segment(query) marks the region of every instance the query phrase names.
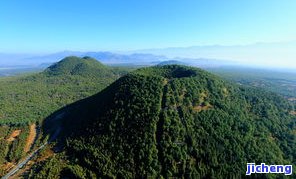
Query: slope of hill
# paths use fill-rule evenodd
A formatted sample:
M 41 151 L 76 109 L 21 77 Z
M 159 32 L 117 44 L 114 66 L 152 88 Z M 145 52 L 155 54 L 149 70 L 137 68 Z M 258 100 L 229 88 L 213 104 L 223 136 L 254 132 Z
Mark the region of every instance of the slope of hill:
M 273 164 L 296 164 L 295 117 L 289 113 L 294 109 L 290 103 L 276 94 L 242 87 L 226 82 L 215 76 L 200 69 L 174 65 L 139 69 L 121 78 L 99 93 L 93 96 L 77 102 L 58 112 L 63 114 L 61 121 L 62 132 L 61 141 L 66 140 L 63 152 L 51 158 L 37 164 L 31 171 L 31 177 L 35 178 L 49 176 L 53 177 L 84 178 L 98 177 L 107 178 L 145 178 L 149 177 L 164 178 L 174 177 L 207 178 L 239 178 L 245 176 L 246 164 L 251 162 Z M 276 175 L 252 175 L 256 177 L 274 178 Z M 50 128 L 50 119 L 45 125 Z
M 37 125 L 42 123 L 45 118 L 58 109 L 80 99 L 82 99 L 92 95 L 100 91 L 128 71 L 122 68 L 112 68 L 105 66 L 96 60 L 88 57 L 81 58 L 75 57 L 68 57 L 51 66 L 43 72 L 35 74 L 18 77 L 1 78 L 0 85 L 0 145 L 0 177 L 1 175 L 1 169 L 6 168 L 3 163 L 18 161 L 27 151 L 24 150 L 29 133 L 29 125 L 37 123 Z M 20 131 L 20 134 L 11 141 L 7 140 L 14 131 Z

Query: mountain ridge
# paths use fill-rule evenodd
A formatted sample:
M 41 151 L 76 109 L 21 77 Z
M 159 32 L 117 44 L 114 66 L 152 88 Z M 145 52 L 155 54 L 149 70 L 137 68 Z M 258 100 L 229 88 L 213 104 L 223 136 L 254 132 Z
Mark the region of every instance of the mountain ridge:
M 296 145 L 292 140 L 295 123 L 292 115 L 288 114 L 292 107 L 290 103 L 275 94 L 238 86 L 224 81 L 212 74 L 197 68 L 175 65 L 142 68 L 124 76 L 97 94 L 67 107 L 61 121 L 63 130 L 62 135 L 66 137 L 65 154 L 69 159 L 54 175 L 61 175 L 65 177 L 121 177 L 125 178 L 158 177 L 228 177 L 241 177 L 245 175 L 245 166 L 248 161 L 275 163 L 295 163 L 291 160 L 296 154 L 293 149 Z M 42 172 L 47 162 L 39 166 L 38 170 Z M 59 163 L 54 163 L 53 168 L 58 167 Z

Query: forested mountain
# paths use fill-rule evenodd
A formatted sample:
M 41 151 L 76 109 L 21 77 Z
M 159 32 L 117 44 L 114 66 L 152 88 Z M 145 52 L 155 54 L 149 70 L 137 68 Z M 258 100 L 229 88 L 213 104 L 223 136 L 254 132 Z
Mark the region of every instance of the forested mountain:
M 21 124 L 37 121 L 46 117 L 55 110 L 77 100 L 87 97 L 98 92 L 123 74 L 128 73 L 122 69 L 117 69 L 105 66 L 96 60 L 89 57 L 80 58 L 78 57 L 68 57 L 49 67 L 43 72 L 23 77 L 14 77 L 1 79 L 0 92 L 1 90 L 0 97 L 0 124 L 8 124 L 12 125 Z
M 60 178 L 141 178 L 167 178 L 172 177 L 183 178 L 240 178 L 245 176 L 246 164 L 251 162 L 272 164 L 295 164 L 296 152 L 295 130 L 296 124 L 295 115 L 290 112 L 295 110 L 292 104 L 276 94 L 239 86 L 222 80 L 216 76 L 196 68 L 174 65 L 167 65 L 140 69 L 122 77 L 99 93 L 90 97 L 72 104 L 58 111 L 57 115 L 62 115 L 60 121 L 61 129 L 59 147 L 63 152 L 36 164 L 30 172 L 30 177 L 35 178 L 45 177 Z M 49 131 L 54 131 L 51 119 L 43 124 Z M 279 175 L 261 175 L 251 175 L 258 178 L 275 178 Z
M 66 58 L 59 62 L 54 64 L 48 68 L 46 69 L 44 73 L 50 75 L 50 76 L 55 75 L 74 75 L 93 76 L 110 76 L 114 75 L 109 68 L 105 66 L 97 60 L 90 57 L 85 57 L 81 58 L 73 56 Z
M 74 56 L 65 58 L 59 62 L 51 66 L 44 71 L 39 73 L 24 76 L 3 78 L 0 79 L 0 142 L 0 176 L 8 169 L 11 164 L 17 162 L 27 151 L 24 149 L 30 135 L 29 126 L 37 123 L 37 131 L 39 124 L 48 116 L 55 111 L 69 104 L 97 93 L 117 79 L 122 75 L 127 73 L 127 70 L 122 68 L 113 68 L 105 66 L 96 60 L 89 57 L 78 58 Z

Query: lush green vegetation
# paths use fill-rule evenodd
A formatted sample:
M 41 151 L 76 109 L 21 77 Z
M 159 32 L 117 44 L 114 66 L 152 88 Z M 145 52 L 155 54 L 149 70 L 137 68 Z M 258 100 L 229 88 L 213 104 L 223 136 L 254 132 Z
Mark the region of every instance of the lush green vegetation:
M 5 172 L 4 168 L 6 168 L 4 164 L 5 163 L 9 162 L 13 163 L 18 161 L 18 160 L 22 158 L 25 153 L 24 150 L 25 145 L 29 130 L 28 131 L 28 127 L 24 126 L 20 127 L 15 127 L 3 126 L 1 127 L 0 128 L 0 176 L 4 174 Z
M 0 90 L 0 124 L 15 125 L 27 124 L 33 122 L 42 120 L 56 110 L 74 101 L 87 97 L 100 91 L 127 71 L 121 70 L 115 70 L 105 66 L 94 59 L 87 57 L 83 58 L 73 57 L 68 57 L 54 65 L 53 65 L 43 72 L 37 74 L 24 77 L 10 78 L 1 81 Z
M 128 69 L 115 67 L 109 67 L 105 66 L 96 60 L 89 57 L 80 58 L 76 57 L 68 57 L 49 67 L 43 72 L 29 75 L 5 78 L 1 78 L 0 83 L 0 170 L 2 169 L 1 164 L 8 162 L 17 162 L 24 154 L 24 147 L 28 134 L 29 129 L 28 125 L 32 123 L 41 123 L 48 116 L 55 111 L 73 102 L 90 96 L 100 91 L 121 76 L 127 73 Z M 7 137 L 15 130 L 21 130 L 20 134 L 12 142 L 8 142 Z
M 62 135 L 60 145 L 64 144 L 65 153 L 55 157 L 39 163 L 31 172 L 38 172 L 38 177 L 44 177 L 48 176 L 78 178 L 162 178 L 176 177 L 181 178 L 240 178 L 245 176 L 246 168 L 246 163 L 251 162 L 271 164 L 291 164 L 296 165 L 296 132 L 296 119 L 289 111 L 295 110 L 293 105 L 283 98 L 273 93 L 252 88 L 248 88 L 226 82 L 215 76 L 200 69 L 174 65 L 160 67 L 142 68 L 121 78 L 98 94 L 75 103 L 60 110 L 57 115 L 63 113 L 62 124 Z M 279 175 L 252 175 L 258 178 L 275 178 Z M 50 128 L 52 122 L 48 120 L 44 125 Z
M 6 155 L 7 155 L 8 151 L 8 143 L 6 139 L 9 134 L 10 130 L 10 128 L 8 127 L 1 127 L 0 130 L 0 137 L 1 135 L 0 140 L 0 162 L 1 164 L 4 163 Z

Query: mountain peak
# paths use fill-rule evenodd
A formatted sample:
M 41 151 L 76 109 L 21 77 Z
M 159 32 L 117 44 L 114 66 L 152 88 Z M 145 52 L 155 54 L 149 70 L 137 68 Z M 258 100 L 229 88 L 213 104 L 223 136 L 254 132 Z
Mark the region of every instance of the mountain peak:
M 62 119 L 63 137 L 67 138 L 67 143 L 65 147 L 65 153 L 71 162 L 67 165 L 76 166 L 79 170 L 88 171 L 88 175 L 97 174 L 96 178 L 143 178 L 147 176 L 168 178 L 173 177 L 200 176 L 197 178 L 213 178 L 222 174 L 231 178 L 237 178 L 245 175 L 245 163 L 253 158 L 270 163 L 283 163 L 283 159 L 289 160 L 294 154 L 282 147 L 287 141 L 268 140 L 272 137 L 282 139 L 290 135 L 292 130 L 286 126 L 292 123 L 292 119 L 288 115 L 286 109 L 290 108 L 288 103 L 278 96 L 257 90 L 240 87 L 224 81 L 218 77 L 198 68 L 175 65 L 166 65 L 142 68 L 122 77 L 101 92 L 95 95 L 66 107 L 66 112 Z M 78 179 L 83 177 L 76 173 L 76 168 L 71 169 L 67 168 L 66 178 L 75 175 Z M 278 126 L 273 129 L 269 126 Z M 272 113 L 275 109 L 278 113 Z M 215 167 L 215 171 L 209 170 Z M 239 169 L 234 171 L 233 167 Z M 250 148 L 253 152 L 250 155 Z
M 174 64 L 172 65 L 156 66 L 151 68 L 151 67 L 139 69 L 133 73 L 138 74 L 152 76 L 158 76 L 169 79 L 182 78 L 193 77 L 197 77 L 200 75 L 204 75 L 208 74 L 207 72 L 198 68 L 188 67 L 189 66 L 179 65 Z
M 94 74 L 100 71 L 104 71 L 108 68 L 95 59 L 88 56 L 82 57 L 82 58 L 75 56 L 69 56 L 67 57 L 66 57 L 60 61 L 52 65 L 45 70 L 45 73 L 52 75 L 81 75 L 88 74 L 86 75 Z

